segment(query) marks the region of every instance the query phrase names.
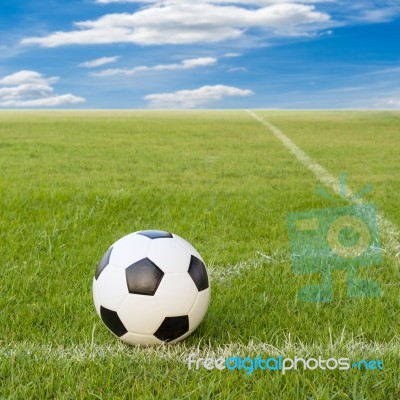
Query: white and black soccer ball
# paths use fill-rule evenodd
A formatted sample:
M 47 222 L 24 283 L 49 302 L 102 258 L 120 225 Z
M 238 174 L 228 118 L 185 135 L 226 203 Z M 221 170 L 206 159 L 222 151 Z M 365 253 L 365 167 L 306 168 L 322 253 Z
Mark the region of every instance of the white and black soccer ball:
M 105 254 L 97 267 L 93 281 L 93 294 L 96 310 L 108 329 L 125 342 L 134 345 L 148 345 L 179 341 L 190 335 L 204 318 L 210 301 L 210 292 L 209 279 L 203 259 L 192 245 L 177 235 L 162 231 L 149 230 L 132 233 L 122 238 L 112 245 Z

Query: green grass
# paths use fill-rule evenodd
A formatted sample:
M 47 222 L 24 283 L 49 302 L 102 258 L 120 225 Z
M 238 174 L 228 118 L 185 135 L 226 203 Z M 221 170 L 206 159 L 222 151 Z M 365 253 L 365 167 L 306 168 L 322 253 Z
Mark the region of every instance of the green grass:
M 2 257 L 0 276 L 0 398 L 192 399 L 200 398 L 353 399 L 394 399 L 400 397 L 399 284 L 399 255 L 389 249 L 381 266 L 363 270 L 362 275 L 379 282 L 384 295 L 378 299 L 353 300 L 346 297 L 344 272 L 335 273 L 334 302 L 327 304 L 308 304 L 297 301 L 297 291 L 304 284 L 319 277 L 296 276 L 291 269 L 286 217 L 289 212 L 333 207 L 329 200 L 316 194 L 317 178 L 290 153 L 266 128 L 242 111 L 186 112 L 9 112 L 0 112 L 0 234 Z M 196 332 L 181 344 L 146 349 L 123 346 L 109 333 L 96 314 L 92 303 L 91 286 L 95 265 L 109 245 L 128 232 L 150 228 L 169 230 L 189 240 L 200 252 L 212 271 L 212 301 L 207 316 Z M 373 183 L 375 189 L 365 197 L 399 227 L 398 194 L 400 190 L 398 112 L 263 112 L 259 113 L 280 128 L 309 155 L 335 175 L 347 170 L 352 190 L 360 190 L 365 184 Z M 276 355 L 318 357 L 348 357 L 352 359 L 382 359 L 385 371 L 294 371 L 286 373 L 255 371 L 250 377 L 242 371 L 189 371 L 186 361 L 189 354 L 196 351 L 203 356 L 207 354 L 248 357 Z

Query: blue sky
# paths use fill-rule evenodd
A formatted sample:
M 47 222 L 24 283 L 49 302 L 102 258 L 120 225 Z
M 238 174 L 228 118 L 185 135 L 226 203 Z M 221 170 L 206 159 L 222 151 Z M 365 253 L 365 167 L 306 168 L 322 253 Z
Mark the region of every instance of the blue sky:
M 400 0 L 353 0 L 196 0 L 71 0 L 67 2 L 59 0 L 26 1 L 1 0 L 0 8 L 0 108 L 68 108 L 91 109 L 176 108 L 400 108 Z

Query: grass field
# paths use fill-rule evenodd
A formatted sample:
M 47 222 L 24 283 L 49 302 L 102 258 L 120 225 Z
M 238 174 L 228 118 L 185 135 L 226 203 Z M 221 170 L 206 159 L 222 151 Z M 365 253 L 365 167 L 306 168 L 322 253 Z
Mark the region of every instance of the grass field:
M 365 196 L 393 226 L 381 226 L 384 264 L 363 270 L 362 275 L 380 283 L 383 297 L 375 299 L 348 299 L 344 272 L 335 273 L 334 300 L 330 303 L 303 303 L 296 297 L 300 287 L 314 277 L 295 275 L 292 270 L 286 221 L 287 213 L 332 207 L 332 201 L 315 193 L 319 180 L 267 128 L 244 111 L 146 112 L 11 112 L 0 112 L 0 233 L 2 256 L 0 279 L 0 398 L 11 399 L 41 398 L 154 399 L 400 399 L 399 239 L 400 215 L 397 196 L 400 191 L 400 112 L 260 111 L 256 113 L 278 127 L 309 156 L 335 176 L 347 171 L 353 192 L 372 182 L 375 189 Z M 129 232 L 150 228 L 168 230 L 188 239 L 200 252 L 211 270 L 212 299 L 208 314 L 198 330 L 181 344 L 144 349 L 124 346 L 104 327 L 94 310 L 91 287 L 95 266 L 109 245 Z M 256 371 L 247 376 L 244 371 L 188 370 L 187 359 L 192 352 L 200 356 L 262 356 L 347 357 L 351 359 L 382 359 L 384 371 L 333 370 L 290 371 L 283 375 L 278 371 Z

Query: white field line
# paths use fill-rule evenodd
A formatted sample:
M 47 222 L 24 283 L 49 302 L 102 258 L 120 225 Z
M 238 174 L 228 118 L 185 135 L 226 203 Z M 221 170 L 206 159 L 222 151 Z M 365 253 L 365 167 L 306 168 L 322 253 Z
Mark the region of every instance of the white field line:
M 212 283 L 216 281 L 222 284 L 226 284 L 235 278 L 243 275 L 260 268 L 267 263 L 270 267 L 292 262 L 290 254 L 279 252 L 274 253 L 270 255 L 267 255 L 261 252 L 257 251 L 257 254 L 254 258 L 247 261 L 241 261 L 235 264 L 222 265 L 212 263 L 207 266 Z
M 200 357 L 220 357 L 229 358 L 237 355 L 241 357 L 253 357 L 258 355 L 281 356 L 293 355 L 315 357 L 326 355 L 354 356 L 366 357 L 391 354 L 400 357 L 400 346 L 397 339 L 393 339 L 389 342 L 368 342 L 358 339 L 344 341 L 343 337 L 328 344 L 311 345 L 296 341 L 294 343 L 289 336 L 283 345 L 277 348 L 267 343 L 258 341 L 254 339 L 245 344 L 239 342 L 222 345 L 214 345 L 210 343 L 201 343 L 197 346 L 187 346 L 184 342 L 176 344 L 142 348 L 123 345 L 121 342 L 116 341 L 108 345 L 100 345 L 92 343 L 66 346 L 25 342 L 14 342 L 0 345 L 0 359 L 20 357 L 40 361 L 44 359 L 49 360 L 66 360 L 76 362 L 87 362 L 102 358 L 117 357 L 130 358 L 140 362 L 151 361 L 155 359 L 187 362 L 190 353 Z
M 309 156 L 278 128 L 262 117 L 256 114 L 255 112 L 248 110 L 248 114 L 252 116 L 256 120 L 269 129 L 278 140 L 304 165 L 312 172 L 321 183 L 330 188 L 338 195 L 341 195 L 341 188 L 338 179 L 332 175 L 322 166 Z M 386 247 L 397 259 L 400 255 L 400 232 L 397 227 L 380 212 L 378 215 L 378 221 L 382 235 L 385 239 L 387 245 Z M 348 197 L 351 198 L 355 195 L 353 191 L 348 188 L 347 193 Z M 362 199 L 350 200 L 356 204 L 361 204 L 363 203 Z
M 256 258 L 246 262 L 244 261 L 240 262 L 236 264 L 220 266 L 214 265 L 210 265 L 207 267 L 211 278 L 211 282 L 216 281 L 220 283 L 227 283 L 234 278 L 241 276 L 251 270 L 254 270 L 260 267 L 263 261 L 261 258 Z

